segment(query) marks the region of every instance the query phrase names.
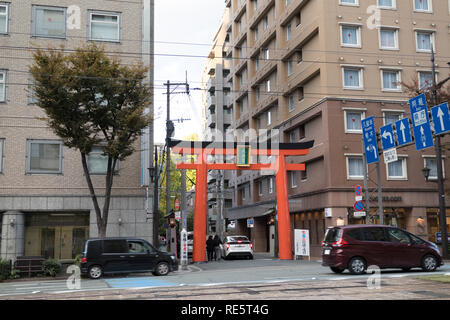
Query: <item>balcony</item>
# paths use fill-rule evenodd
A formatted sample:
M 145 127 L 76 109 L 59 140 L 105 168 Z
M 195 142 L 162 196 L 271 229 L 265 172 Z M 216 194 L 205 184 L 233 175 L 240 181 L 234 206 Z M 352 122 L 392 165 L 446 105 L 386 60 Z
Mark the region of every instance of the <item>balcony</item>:
M 261 93 L 261 97 L 259 102 L 256 105 L 251 111 L 251 116 L 253 117 L 260 113 L 264 112 L 265 111 L 272 106 L 278 102 L 278 94 L 276 93 L 272 93 L 268 92 L 270 93 Z
M 215 78 L 210 78 L 207 82 L 206 88 L 208 92 L 214 92 L 215 90 Z
M 208 95 L 207 98 L 207 108 L 211 108 L 216 106 L 216 100 L 217 100 L 216 96 L 214 96 Z
M 298 14 L 298 10 L 305 6 L 309 0 L 291 0 L 291 2 L 284 13 L 280 15 L 279 19 L 279 23 L 281 26 L 285 26 L 293 17 L 297 12 Z
M 215 128 L 216 126 L 217 118 L 216 114 L 209 114 L 207 117 L 207 126 L 210 128 Z
M 223 122 L 224 120 L 224 125 L 231 125 L 232 123 L 232 114 L 230 113 L 224 113 Z
M 264 61 L 265 60 L 260 60 L 260 64 L 264 65 L 260 66 L 253 79 L 252 78 L 252 83 L 253 85 L 261 82 L 262 81 L 277 68 L 277 61 L 274 61 L 278 58 L 276 57 L 271 57 L 270 60 Z
M 314 77 L 320 74 L 320 64 L 315 62 L 302 62 L 299 70 L 296 70 L 295 74 L 290 77 L 282 88 L 280 88 L 283 93 L 287 95 L 291 93 L 294 89 L 302 85 L 310 80 Z
M 269 41 L 276 37 L 276 27 L 275 25 L 271 25 L 263 32 L 260 38 L 256 41 L 251 49 L 249 56 L 252 58 L 258 55 L 262 46 L 267 45 Z
M 290 40 L 286 42 L 286 46 L 289 50 L 283 51 L 284 53 L 281 58 L 282 60 L 286 60 L 294 53 L 296 49 L 302 47 L 312 38 L 319 32 L 319 17 L 314 20 L 306 25 L 300 25 L 300 30 L 296 31 L 294 36 Z
M 248 21 L 250 28 L 255 28 L 256 26 L 259 22 L 275 3 L 275 0 L 263 0 L 259 3 L 257 11 L 253 14 L 252 18 Z
M 227 7 L 231 7 L 231 2 L 233 1 L 229 0 L 225 0 L 225 6 Z

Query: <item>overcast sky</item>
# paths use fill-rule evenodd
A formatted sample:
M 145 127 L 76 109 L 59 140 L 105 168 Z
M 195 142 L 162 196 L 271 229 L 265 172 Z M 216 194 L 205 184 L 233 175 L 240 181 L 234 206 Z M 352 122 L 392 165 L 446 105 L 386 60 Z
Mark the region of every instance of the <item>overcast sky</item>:
M 220 25 L 224 12 L 225 4 L 224 0 L 155 0 L 155 130 L 155 143 L 163 143 L 165 138 L 165 129 L 167 98 L 164 84 L 169 80 L 173 82 L 185 82 L 186 72 L 191 89 L 200 88 L 202 73 L 205 67 L 206 57 L 209 53 L 213 39 Z M 171 120 L 185 118 L 193 120 L 186 121 L 182 124 L 175 122 L 175 138 L 181 139 L 193 133 L 201 134 L 201 102 L 202 92 L 198 90 L 191 90 L 191 99 L 183 94 L 177 94 L 171 95 Z M 166 55 L 192 55 L 201 57 L 187 57 L 165 56 Z M 183 91 L 182 87 L 176 91 Z

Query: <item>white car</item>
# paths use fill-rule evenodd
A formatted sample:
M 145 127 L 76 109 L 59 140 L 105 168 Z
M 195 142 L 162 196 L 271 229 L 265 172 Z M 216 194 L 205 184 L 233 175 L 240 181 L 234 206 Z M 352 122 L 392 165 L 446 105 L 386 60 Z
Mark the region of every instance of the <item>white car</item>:
M 227 236 L 224 240 L 222 247 L 223 254 L 222 255 L 224 259 L 229 259 L 233 257 L 246 257 L 249 259 L 253 259 L 253 245 L 251 241 L 245 236 L 237 235 L 232 236 Z

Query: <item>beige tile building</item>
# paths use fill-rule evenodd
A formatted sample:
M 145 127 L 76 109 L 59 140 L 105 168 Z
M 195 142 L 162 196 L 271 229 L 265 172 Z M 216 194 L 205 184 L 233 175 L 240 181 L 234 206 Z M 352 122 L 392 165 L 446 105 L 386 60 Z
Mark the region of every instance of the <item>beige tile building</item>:
M 0 192 L 1 258 L 12 259 L 18 255 L 51 257 L 59 259 L 72 259 L 83 250 L 84 239 L 97 236 L 96 218 L 83 172 L 80 154 L 63 146 L 61 140 L 50 131 L 43 120 L 44 112 L 34 104 L 31 77 L 28 71 L 33 51 L 37 48 L 64 47 L 67 52 L 89 41 L 95 41 L 104 45 L 106 52 L 112 56 L 118 56 L 125 65 L 143 61 L 147 64 L 149 55 L 143 55 L 149 47 L 142 39 L 149 39 L 149 29 L 144 29 L 143 24 L 149 17 L 149 2 L 97 1 L 78 0 L 74 1 L 34 0 L 18 1 L 0 1 Z M 136 236 L 152 240 L 152 220 L 147 219 L 146 210 L 152 199 L 146 199 L 147 170 L 152 157 L 152 133 L 150 128 L 136 146 L 136 152 L 120 164 L 113 188 L 107 236 Z M 98 195 L 104 195 L 105 159 L 99 149 L 95 149 L 89 157 L 89 165 Z
M 225 27 L 232 43 L 224 54 L 233 61 L 228 79 L 231 85 L 233 108 L 233 128 L 238 129 L 279 129 L 280 141 L 291 142 L 314 140 L 315 144 L 308 156 L 292 160 L 306 162 L 306 172 L 288 172 L 292 229 L 310 229 L 312 256 L 320 256 L 320 245 L 325 229 L 341 218 L 346 224 L 365 223 L 364 218 L 354 217 L 355 185 L 363 185 L 364 168 L 363 164 L 361 120 L 374 115 L 377 131 L 385 124 L 392 123 L 404 117 L 411 117 L 407 96 L 399 82 L 418 82 L 421 87 L 431 85 L 431 46 L 435 49 L 437 78 L 438 82 L 448 77 L 450 57 L 450 1 L 420 0 L 226 0 L 226 9 L 231 17 Z M 385 222 L 404 228 L 433 241 L 438 230 L 438 198 L 436 181 L 436 160 L 434 148 L 417 151 L 414 144 L 398 149 L 398 161 L 387 165 L 381 156 L 381 176 Z M 274 251 L 274 227 L 267 224 L 271 210 L 275 205 L 275 177 L 246 172 L 236 174 L 232 182 L 235 187 L 234 207 L 227 211 L 227 219 L 238 219 L 238 232 L 251 235 L 256 251 Z M 370 212 L 374 213 L 378 205 L 377 192 L 370 194 Z M 422 173 L 424 166 L 432 169 L 433 179 L 426 183 Z M 375 165 L 369 165 L 369 174 L 371 181 L 377 181 Z M 245 222 L 248 217 L 255 217 L 255 227 L 249 230 Z M 444 172 L 450 170 L 450 163 L 444 151 Z M 422 227 L 417 221 L 420 216 L 426 221 Z M 370 181 L 369 186 L 371 190 L 377 187 Z M 450 224 L 450 210 L 446 219 Z M 332 214 L 326 218 L 325 211 Z

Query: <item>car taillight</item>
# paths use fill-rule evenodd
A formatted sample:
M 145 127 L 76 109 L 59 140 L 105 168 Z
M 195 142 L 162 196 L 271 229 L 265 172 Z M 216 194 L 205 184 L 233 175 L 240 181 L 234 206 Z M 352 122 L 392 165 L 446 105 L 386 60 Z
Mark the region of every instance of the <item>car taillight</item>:
M 227 251 L 230 247 L 230 244 L 227 243 L 226 245 Z
M 238 240 L 239 245 L 241 242 L 242 244 L 242 240 Z
M 331 244 L 332 247 L 344 247 L 349 244 L 349 243 L 342 238 L 339 239 L 339 240 Z
M 87 259 L 88 258 L 85 257 L 81 258 L 81 262 L 84 263 L 88 262 L 87 261 Z
M 251 242 L 249 245 L 252 250 L 253 248 L 253 244 Z

